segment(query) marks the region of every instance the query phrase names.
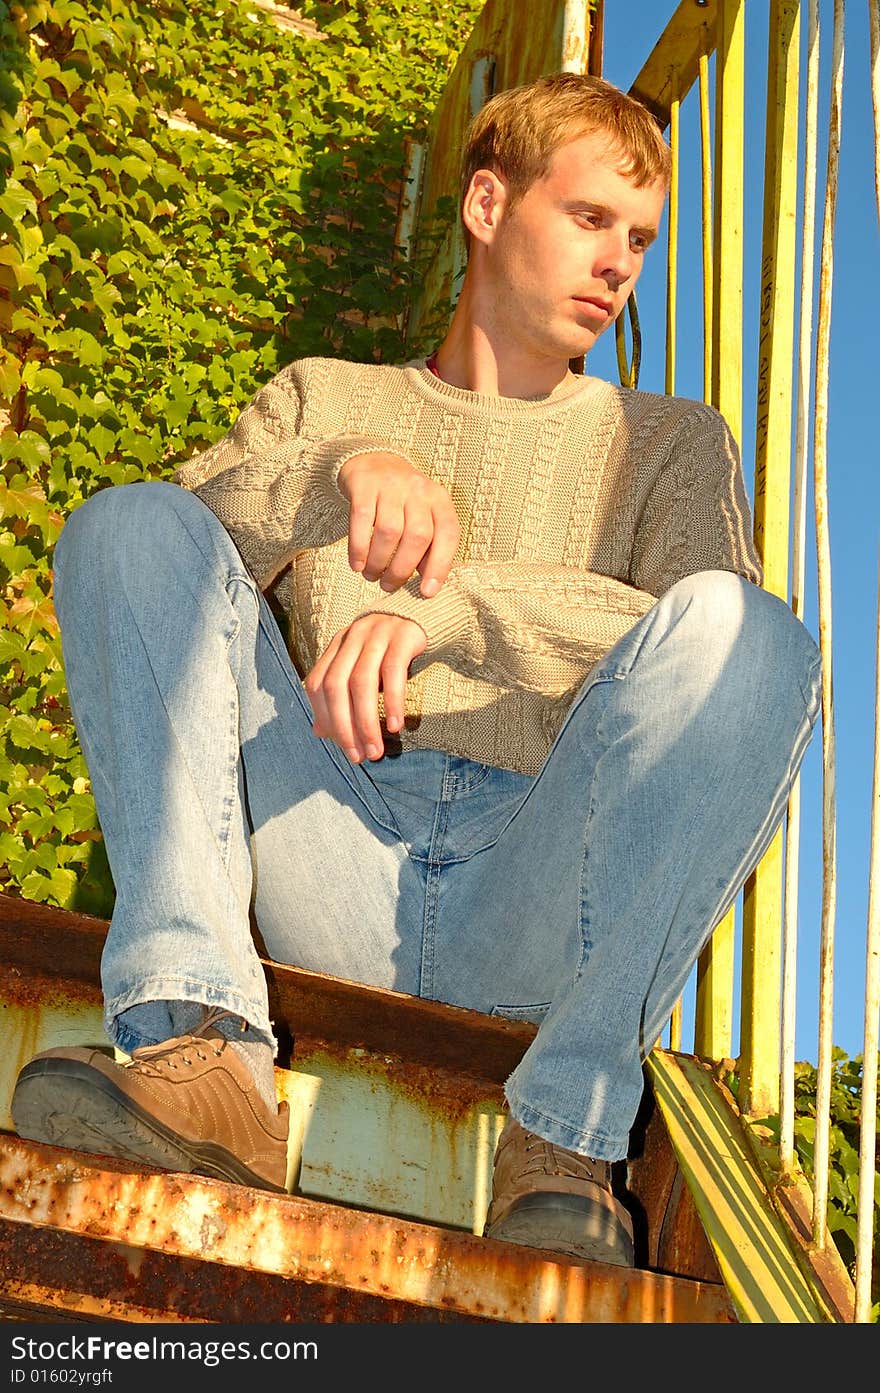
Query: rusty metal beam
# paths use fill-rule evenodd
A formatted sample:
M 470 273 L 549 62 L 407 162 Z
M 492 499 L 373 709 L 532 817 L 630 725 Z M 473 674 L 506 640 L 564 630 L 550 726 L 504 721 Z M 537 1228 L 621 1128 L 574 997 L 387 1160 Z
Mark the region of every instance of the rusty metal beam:
M 21 1309 L 76 1311 L 85 1319 L 162 1320 L 246 1321 L 270 1309 L 279 1320 L 368 1320 L 434 1318 L 441 1312 L 458 1319 L 534 1323 L 721 1323 L 736 1320 L 722 1286 L 604 1264 L 584 1264 L 465 1233 L 295 1197 L 283 1197 L 199 1177 L 122 1169 L 122 1163 L 22 1141 L 0 1136 L 0 1301 Z
M 701 55 L 712 53 L 715 48 L 718 0 L 682 0 L 629 89 L 630 93 L 648 107 L 663 130 L 670 124 L 672 103 L 683 100 L 698 76 Z
M 536 1034 L 536 1027 L 384 989 L 375 988 L 284 965 L 262 957 L 269 988 L 271 1017 L 293 1035 L 333 1041 L 341 1048 L 357 1047 L 392 1054 L 407 1062 L 490 1082 L 503 1083 Z M 65 992 L 100 999 L 100 956 L 109 925 L 105 920 L 0 894 L 0 963 L 4 975 L 4 996 L 25 1002 L 34 997 L 36 979 L 57 980 Z M 46 988 L 39 986 L 40 1000 Z
M 408 1219 L 444 1229 L 481 1234 L 491 1178 L 491 1154 L 503 1107 L 502 1082 L 534 1035 L 535 1028 L 310 973 L 263 960 L 273 983 L 273 1019 L 296 1043 L 276 1071 L 276 1087 L 291 1107 L 288 1190 L 300 1197 Z M 62 1043 L 104 1043 L 98 961 L 108 925 L 101 920 L 0 895 L 0 1016 L 4 1050 L 0 1060 L 0 1129 L 12 1129 L 9 1102 L 19 1067 L 38 1050 Z M 669 1199 L 677 1168 L 667 1140 L 657 1133 L 656 1117 L 649 1156 L 634 1150 L 629 1181 L 640 1223 L 639 1264 L 675 1276 L 721 1282 L 686 1190 Z

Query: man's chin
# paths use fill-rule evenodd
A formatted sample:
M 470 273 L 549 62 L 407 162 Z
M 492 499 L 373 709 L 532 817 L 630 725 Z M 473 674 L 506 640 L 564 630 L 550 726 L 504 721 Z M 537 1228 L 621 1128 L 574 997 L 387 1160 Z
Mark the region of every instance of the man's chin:
M 570 337 L 570 345 L 566 351 L 569 359 L 576 359 L 580 357 L 586 357 L 600 335 L 600 332 L 579 333 Z

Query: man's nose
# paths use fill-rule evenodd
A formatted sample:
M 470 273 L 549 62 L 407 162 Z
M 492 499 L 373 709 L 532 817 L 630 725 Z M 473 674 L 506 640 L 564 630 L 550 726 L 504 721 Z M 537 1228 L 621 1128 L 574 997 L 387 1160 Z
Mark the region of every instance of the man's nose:
M 597 251 L 594 267 L 597 278 L 605 280 L 613 293 L 634 276 L 636 258 L 629 241 L 628 232 L 609 229 Z

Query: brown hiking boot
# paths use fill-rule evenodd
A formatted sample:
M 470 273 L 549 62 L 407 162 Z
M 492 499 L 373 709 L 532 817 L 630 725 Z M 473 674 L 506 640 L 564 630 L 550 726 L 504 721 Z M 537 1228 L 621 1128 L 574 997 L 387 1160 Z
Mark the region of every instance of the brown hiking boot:
M 508 1116 L 496 1149 L 493 1178 L 493 1196 L 484 1227 L 484 1236 L 549 1250 L 580 1259 L 633 1267 L 633 1231 L 630 1215 L 611 1190 L 611 1163 L 586 1157 L 560 1147 L 524 1129 L 512 1116 Z
M 233 1013 L 215 1007 L 207 1012 L 195 1032 L 135 1050 L 128 1064 L 117 1064 L 98 1048 L 62 1047 L 40 1053 L 20 1071 L 12 1101 L 13 1122 L 20 1137 L 80 1151 L 120 1157 L 175 1171 L 193 1172 L 261 1188 L 285 1190 L 289 1109 L 284 1101 L 274 1113 L 259 1094 L 251 1072 L 213 1023 Z

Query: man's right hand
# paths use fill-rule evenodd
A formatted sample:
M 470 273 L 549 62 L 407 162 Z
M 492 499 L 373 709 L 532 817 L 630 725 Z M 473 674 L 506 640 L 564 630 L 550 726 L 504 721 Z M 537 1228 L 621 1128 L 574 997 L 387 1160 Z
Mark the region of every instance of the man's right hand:
M 338 473 L 338 488 L 349 501 L 349 564 L 369 581 L 379 580 L 382 589 L 391 593 L 403 586 L 417 570 L 421 576 L 420 593 L 427 598 L 438 592 L 448 576 L 461 535 L 458 519 L 448 490 L 423 474 L 401 456 L 383 451 L 369 451 L 349 458 Z

